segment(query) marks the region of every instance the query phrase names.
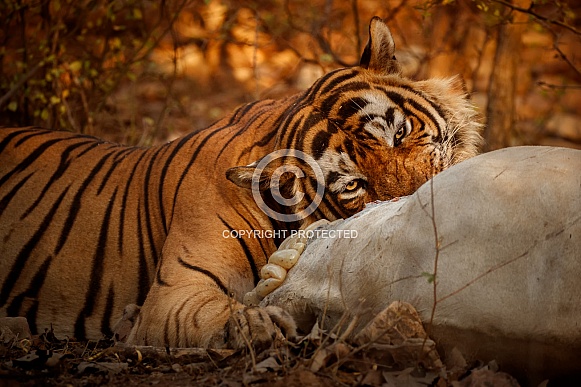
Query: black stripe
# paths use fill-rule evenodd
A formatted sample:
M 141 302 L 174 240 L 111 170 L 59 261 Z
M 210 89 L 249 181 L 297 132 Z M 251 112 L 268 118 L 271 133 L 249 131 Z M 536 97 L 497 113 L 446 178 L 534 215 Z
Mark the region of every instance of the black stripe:
M 443 129 L 438 126 L 435 118 L 423 105 L 412 98 L 406 98 L 396 92 L 397 91 L 383 89 L 386 95 L 399 106 L 403 109 L 410 110 L 405 108 L 405 102 L 412 106 L 417 110 L 421 112 L 427 116 L 436 126 L 438 128 L 438 132 L 434 138 L 436 142 L 440 142 L 441 130 Z M 444 121 L 446 121 L 444 113 L 440 107 L 425 96 L 420 92 L 409 87 L 403 86 L 397 86 L 400 88 L 410 92 L 422 99 L 429 104 Z
M 437 113 L 440 117 L 444 118 L 446 116 L 443 111 L 441 106 L 435 102 L 421 91 L 415 89 L 410 86 L 404 85 L 398 85 L 397 87 L 410 92 L 416 95 L 422 99 L 430 105 Z
M 92 144 L 83 150 L 77 155 L 75 157 L 77 160 L 83 156 L 88 152 L 94 148 L 100 145 L 101 145 L 101 143 L 94 141 L 89 143 Z
M 4 152 L 5 147 L 9 145 L 14 138 L 23 133 L 28 133 L 32 130 L 17 130 L 19 131 L 14 131 L 8 134 L 0 143 L 0 153 Z M 42 133 L 36 133 L 36 132 L 32 134 L 35 135 L 44 134 Z
M 354 115 L 358 113 L 366 107 L 369 103 L 367 100 L 361 97 L 354 97 L 349 99 L 344 103 L 339 106 L 337 113 L 339 121 L 340 120 L 343 122 L 347 120 Z M 369 85 L 363 89 L 367 90 L 369 89 Z
M 89 175 L 84 179 L 83 183 L 76 193 L 72 201 L 72 203 L 69 209 L 68 214 L 62 229 L 54 255 L 57 255 L 64 246 L 68 238 L 73 227 L 74 222 L 80 210 L 81 200 L 86 189 L 92 181 L 96 174 L 100 172 L 102 167 L 112 154 L 113 153 L 106 153 L 99 161 L 91 171 Z
M 169 333 L 170 318 L 168 317 L 173 314 L 172 313 L 174 309 L 175 304 L 170 310 L 168 314 L 164 320 L 164 324 L 163 333 L 164 331 L 163 338 L 163 343 L 166 347 L 170 346 Z
M 180 327 L 181 325 L 180 316 L 182 312 L 186 305 L 190 302 L 191 298 L 185 296 L 183 300 L 173 315 L 174 321 L 174 325 L 176 340 L 177 347 L 187 346 L 190 343 L 182 343 L 180 339 Z M 187 325 L 193 323 L 186 318 L 185 320 Z M 195 325 L 195 320 L 194 323 Z
M 288 124 L 292 123 L 292 128 L 291 126 L 290 130 L 286 124 L 284 128 L 285 134 L 290 133 L 286 137 L 286 142 L 284 145 L 285 148 L 290 149 L 301 149 L 296 146 L 293 146 L 294 139 L 299 133 L 299 128 L 302 128 L 307 116 L 302 109 L 298 115 L 293 117 L 293 119 Z
M 353 82 L 343 86 L 331 94 L 325 96 L 325 98 L 321 101 L 318 104 L 322 113 L 327 116 L 332 112 L 334 107 L 338 104 L 339 101 L 344 102 L 349 102 L 343 100 L 346 92 L 353 91 L 357 91 L 370 90 L 371 88 L 369 84 L 362 82 Z
M 138 263 L 139 267 L 138 270 L 138 284 L 137 305 L 142 305 L 145 300 L 150 287 L 149 273 L 148 272 L 147 258 L 143 239 L 142 224 L 141 216 L 138 213 L 137 220 L 137 233 L 139 250 Z M 138 198 L 137 208 L 141 207 Z
M 90 277 L 90 282 L 85 297 L 84 307 L 79 314 L 75 323 L 74 332 L 76 338 L 81 340 L 86 338 L 86 333 L 85 320 L 93 314 L 96 302 L 99 298 L 103 284 L 103 275 L 109 225 L 111 215 L 113 206 L 117 192 L 116 188 L 109 202 L 102 221 L 96 250 L 92 260 L 92 267 Z
M 114 170 L 118 167 L 121 163 L 120 159 L 125 155 L 133 150 L 132 148 L 125 148 L 115 151 L 115 156 L 113 159 L 110 167 L 103 177 L 100 185 L 97 190 L 97 195 L 100 195 L 102 191 L 105 187 Z
M 113 283 L 111 283 L 109 287 L 106 304 L 101 322 L 101 331 L 105 336 L 109 338 L 113 336 L 113 332 L 110 323 L 112 314 L 114 306 L 115 293 L 113 287 Z
M 238 243 L 239 243 L 245 254 L 253 275 L 254 285 L 256 286 L 260 278 L 257 266 L 255 262 L 252 254 L 244 239 L 237 235 L 236 239 Z M 218 215 L 218 217 L 225 227 L 227 227 L 230 232 L 234 230 L 222 217 Z
M 263 244 L 265 243 L 266 238 L 259 238 L 260 245 L 263 255 L 265 258 L 269 256 L 272 253 L 269 251 L 267 251 Z M 247 225 L 249 230 L 254 228 L 253 227 L 253 226 L 248 219 L 246 219 L 243 215 L 238 212 L 237 211 L 238 214 Z
M 24 132 L 24 133 L 28 133 L 28 134 L 17 140 L 14 145 L 14 148 L 17 148 L 24 143 L 30 139 L 38 136 L 49 135 L 54 132 L 44 129 L 34 128 L 30 128 L 27 130 L 17 132 L 20 134 Z M 55 132 L 53 133 L 57 133 L 59 132 Z
M 190 264 L 186 262 L 180 257 L 178 257 L 178 263 L 185 268 L 199 272 L 207 276 L 212 279 L 219 288 L 227 295 L 229 294 L 228 290 L 221 281 L 218 277 L 209 271 L 200 267 L 193 265 Z
M 153 166 L 159 159 L 163 158 L 163 154 L 159 156 L 161 151 L 165 152 L 169 148 L 166 146 L 155 149 L 150 155 L 149 165 L 146 170 L 145 179 L 142 181 L 143 185 L 144 200 L 143 207 L 146 219 L 145 224 L 150 247 L 154 250 L 154 261 L 156 264 L 160 253 L 154 238 L 152 226 L 155 223 L 152 219 L 152 214 L 149 207 L 154 204 L 149 200 L 150 194 L 150 188 L 152 185 L 150 180 L 151 174 L 153 170 Z M 159 206 L 154 205 L 154 208 Z M 161 182 L 157 183 L 161 185 Z
M 4 185 L 13 174 L 23 171 L 36 161 L 44 152 L 56 143 L 61 142 L 61 139 L 54 139 L 49 141 L 45 142 L 38 147 L 31 153 L 22 161 L 18 163 L 18 165 L 9 172 L 4 175 L 0 180 L 0 186 Z
M 308 97 L 311 101 L 315 96 L 316 98 L 315 94 L 323 95 L 328 93 L 335 88 L 340 84 L 353 78 L 357 73 L 353 71 L 344 72 L 344 68 L 331 72 L 321 79 L 321 83 L 318 82 L 312 87 Z M 344 73 L 337 76 L 336 74 L 342 72 Z
M 437 128 L 437 132 L 436 136 L 433 136 L 433 140 L 438 143 L 441 142 L 441 133 L 444 128 L 440 128 L 436 119 L 433 114 L 429 112 L 426 108 L 417 102 L 413 100 L 407 99 L 406 103 L 422 113 L 426 116 L 433 122 L 435 127 Z M 440 116 L 444 121 L 445 121 L 444 117 Z M 414 115 L 417 116 L 417 113 L 414 112 Z M 409 111 L 409 107 L 407 110 Z M 419 121 L 422 122 L 422 120 Z
M 306 150 L 306 147 L 304 143 L 307 138 L 308 133 L 313 131 L 314 127 L 320 124 L 324 127 L 318 130 L 323 131 L 330 133 L 336 133 L 333 127 L 329 128 L 328 124 L 328 120 L 318 111 L 314 110 L 304 118 L 302 124 L 299 128 L 296 133 L 293 133 L 293 138 L 297 138 L 296 149 Z
M 175 145 L 170 155 L 166 158 L 163 166 L 161 170 L 159 181 L 157 182 L 158 186 L 158 194 L 159 206 L 161 213 L 162 222 L 165 234 L 167 235 L 168 231 L 168 226 L 166 220 L 166 211 L 164 206 L 163 197 L 163 189 L 166 176 L 170 165 L 173 160 L 178 153 L 187 142 L 193 135 L 193 133 L 182 137 Z
M 0 201 L 0 215 L 1 217 L 3 213 L 12 199 L 16 196 L 16 194 L 34 173 L 35 172 L 32 172 L 26 176 L 19 181 Z
M 252 102 L 244 105 L 240 107 L 233 112 L 231 117 L 227 124 L 227 126 L 231 126 L 239 122 L 241 118 L 245 116 L 256 104 L 260 102 L 261 101 L 254 101 Z
M 340 212 L 330 201 L 326 201 L 324 200 L 319 206 L 317 209 L 322 215 L 323 219 L 327 217 L 322 214 L 324 214 L 321 209 L 321 208 L 325 208 L 329 212 L 330 212 L 335 219 L 340 219 L 345 218 L 345 215 Z
M 24 220 L 38 205 L 43 198 L 45 198 L 48 191 L 53 184 L 59 180 L 70 165 L 71 160 L 68 159 L 71 152 L 78 147 L 87 144 L 92 144 L 87 148 L 91 148 L 97 145 L 92 141 L 77 143 L 66 148 L 62 154 L 61 152 L 61 159 L 57 168 L 53 174 L 48 180 L 48 183 L 44 187 L 40 194 L 37 197 L 33 204 L 31 204 L 25 212 L 21 215 L 20 220 Z
M 36 320 L 38 313 L 39 303 L 38 299 L 35 299 L 30 307 L 24 316 L 27 320 L 29 328 L 32 334 L 34 335 L 39 333 L 38 326 Z M 49 328 L 47 327 L 42 327 L 45 328 Z
M 51 263 L 53 256 L 48 256 L 40 266 L 26 290 L 14 298 L 10 304 L 6 309 L 6 314 L 9 316 L 20 316 L 21 312 L 22 302 L 26 299 L 34 300 L 32 305 L 26 313 L 27 320 L 32 333 L 37 334 L 37 329 L 36 318 L 38 310 L 38 295 L 43 285 Z
M 157 269 L 155 278 L 156 284 L 158 284 L 160 286 L 169 286 L 169 283 L 165 282 L 161 277 L 161 264 L 159 264 Z
M 172 218 L 175 211 L 175 207 L 177 200 L 177 198 L 181 185 L 190 169 L 195 162 L 202 148 L 203 148 L 207 141 L 220 132 L 222 128 L 218 128 L 211 132 L 204 138 L 200 141 L 191 157 L 189 162 L 186 167 L 183 171 L 178 181 L 174 195 L 172 203 Z
M 71 186 L 68 186 L 61 194 L 42 221 L 34 234 L 24 246 L 17 256 L 16 260 L 13 264 L 9 273 L 5 280 L 0 293 L 0 307 L 4 306 L 8 298 L 10 293 L 26 264 L 26 262 L 32 251 L 45 233 L 51 222 L 63 199 Z
M 350 155 L 354 156 L 356 159 L 359 155 L 362 159 L 365 159 L 365 152 L 356 152 L 355 149 L 355 145 L 352 139 L 350 138 L 345 138 L 343 142 L 343 145 L 347 154 Z
M 255 130 L 263 126 L 265 122 L 267 122 L 272 119 L 270 112 L 268 111 L 268 107 L 280 102 L 278 101 L 269 101 L 267 102 L 261 101 L 258 111 L 254 112 L 247 121 L 242 128 L 238 128 L 235 132 L 230 134 L 222 148 L 215 157 L 215 159 L 219 159 L 222 154 L 230 144 L 233 141 L 238 137 L 242 135 L 251 128 Z M 276 133 L 278 127 L 275 122 L 269 129 L 270 129 L 265 137 L 272 138 Z M 248 148 L 253 148 L 256 146 L 262 146 L 258 143 L 253 141 L 253 144 Z M 244 149 L 242 153 L 238 155 L 238 162 L 244 155 Z M 225 129 L 229 128 L 231 126 L 227 126 L 222 128 Z M 257 121 L 262 118 L 262 121 Z M 264 137 L 260 140 L 263 141 Z M 279 120 L 280 114 L 277 120 Z
M 216 302 L 216 298 L 211 295 L 207 297 L 205 297 L 205 299 L 202 303 L 197 305 L 197 308 L 192 312 L 194 312 L 192 317 L 191 319 L 189 315 L 190 315 L 192 311 L 190 308 L 190 312 L 186 317 L 186 321 L 191 322 L 193 322 L 193 325 L 194 329 L 200 329 L 200 325 L 198 316 L 201 311 L 203 315 L 203 312 L 206 305 L 212 302 Z M 225 308 L 229 308 L 229 304 L 225 304 Z M 217 316 L 221 313 L 216 313 Z
M 123 196 L 122 203 L 120 209 L 120 213 L 118 235 L 118 252 L 120 257 L 123 256 L 123 245 L 124 237 L 123 228 L 125 224 L 125 213 L 127 206 L 127 200 L 129 196 L 130 186 L 132 182 L 135 175 L 135 172 L 140 163 L 143 157 L 148 153 L 144 151 L 135 162 L 132 170 L 127 179 L 127 181 L 123 190 Z M 136 209 L 139 211 L 139 204 Z
M 313 156 L 316 160 L 320 159 L 328 148 L 330 142 L 331 134 L 326 131 L 319 131 L 312 140 L 311 145 L 311 152 Z
M 254 149 L 257 148 L 262 148 L 270 144 L 274 137 L 279 134 L 279 128 L 284 127 L 281 123 L 285 120 L 288 120 L 286 116 L 290 111 L 286 111 L 279 115 L 276 120 L 273 124 L 271 129 L 261 138 L 255 141 L 250 145 L 246 147 L 240 152 L 236 161 L 236 164 L 240 164 L 243 157 L 244 157 Z

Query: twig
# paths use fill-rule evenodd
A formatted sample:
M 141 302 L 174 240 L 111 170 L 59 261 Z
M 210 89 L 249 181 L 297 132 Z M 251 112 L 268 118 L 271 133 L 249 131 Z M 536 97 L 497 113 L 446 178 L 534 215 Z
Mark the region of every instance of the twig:
M 398 317 L 387 327 L 381 330 L 379 334 L 377 334 L 375 338 L 366 342 L 362 344 L 359 344 L 355 347 L 346 355 L 340 358 L 337 358 L 336 361 L 324 367 L 328 369 L 333 366 L 336 370 L 349 359 L 358 353 L 363 351 L 369 348 L 373 345 L 377 343 L 385 334 L 394 329 L 401 320 L 401 317 Z M 426 343 L 429 338 L 427 332 L 422 343 L 422 350 Z M 399 331 L 397 332 L 401 335 Z
M 142 144 L 147 146 L 150 141 L 154 140 L 156 135 L 161 132 L 164 123 L 171 110 L 170 102 L 178 72 L 177 68 L 178 60 L 178 50 L 180 49 L 178 46 L 178 35 L 172 20 L 169 27 L 169 33 L 172 39 L 172 71 L 172 75 L 166 87 L 166 91 L 163 106 L 163 108 L 158 116 L 153 129 L 153 133 L 149 133 L 149 138 L 145 139 L 146 144 Z M 139 142 L 140 143 L 144 142 L 142 137 Z
M 230 311 L 231 319 L 235 324 L 239 331 L 240 335 L 249 349 L 249 353 L 251 357 L 253 371 L 257 370 L 256 369 L 256 355 L 253 347 L 250 341 L 246 336 L 239 322 L 234 315 L 235 312 L 233 308 L 233 298 L 229 296 L 228 300 L 228 304 Z
M 471 280 L 461 287 L 447 295 L 437 300 L 437 302 L 441 302 L 459 293 L 487 275 L 497 270 L 526 256 L 529 252 L 527 251 L 522 254 L 516 257 L 492 267 L 483 273 Z
M 557 53 L 558 53 L 560 58 L 566 62 L 575 72 L 577 75 L 581 77 L 581 71 L 576 67 L 574 63 L 569 60 L 569 59 L 562 50 L 561 50 L 556 42 L 556 38 L 555 37 L 555 42 L 553 43 L 553 47 Z
M 538 86 L 545 87 L 552 89 L 581 89 L 581 85 L 560 85 L 550 84 L 543 81 L 539 81 L 536 83 Z
M 507 1 L 501 0 L 492 0 L 490 1 L 495 2 L 511 9 L 512 10 L 528 14 L 534 17 L 539 20 L 562 27 L 572 32 L 577 35 L 581 35 L 581 31 L 570 25 L 565 23 L 558 20 L 555 20 L 532 11 L 532 7 L 535 3 L 531 3 L 531 7 L 527 9 L 521 7 L 515 6 Z
M 31 69 L 15 84 L 11 88 L 11 89 L 0 98 L 0 108 L 5 105 L 20 88 L 29 80 L 46 64 L 42 61 L 35 66 Z
M 132 65 L 145 59 L 159 44 L 165 36 L 171 29 L 184 8 L 187 4 L 189 0 L 183 0 L 177 7 L 169 20 L 168 26 L 163 29 L 157 38 L 152 37 L 154 33 L 163 21 L 163 15 L 160 15 L 160 18 L 157 24 L 153 27 L 148 35 L 141 43 L 139 47 L 135 48 L 133 56 L 126 59 L 123 63 L 112 76 L 113 80 L 113 83 L 120 83 L 121 78 L 125 76 Z M 102 97 L 94 110 L 96 111 L 100 111 L 106 102 L 107 98 L 106 97 L 112 92 L 110 91 L 103 97 Z M 152 38 L 151 43 L 148 45 L 150 38 Z M 162 5 L 166 3 L 163 1 Z
M 360 53 L 363 51 L 363 47 L 362 43 L 361 36 L 359 33 L 359 27 L 360 21 L 358 7 L 357 0 L 352 0 L 351 4 L 352 8 L 353 18 L 354 16 L 355 31 L 357 46 L 357 52 Z
M 258 14 L 255 10 L 254 14 L 255 20 L 256 26 L 255 24 L 254 39 L 253 47 L 252 62 L 253 78 L 255 85 L 254 98 L 259 99 L 259 80 L 257 64 L 258 60 L 257 57 L 258 51 L 259 25 L 259 21 Z
M 437 279 L 438 265 L 440 249 L 441 244 L 439 239 L 438 230 L 436 222 L 435 205 L 434 195 L 433 178 L 430 181 L 430 190 L 431 212 L 431 216 L 430 216 L 434 233 L 434 237 L 435 245 L 436 250 L 434 260 L 433 285 L 433 303 L 431 311 L 429 323 L 426 328 L 426 336 L 424 340 L 424 346 L 429 336 L 435 314 L 436 307 L 438 302 L 437 295 Z

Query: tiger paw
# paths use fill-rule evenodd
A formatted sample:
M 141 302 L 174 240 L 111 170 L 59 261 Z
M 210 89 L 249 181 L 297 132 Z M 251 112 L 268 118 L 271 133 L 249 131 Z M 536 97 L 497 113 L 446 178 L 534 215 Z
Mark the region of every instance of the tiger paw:
M 228 338 L 228 345 L 233 348 L 242 348 L 251 346 L 257 350 L 266 349 L 273 343 L 278 335 L 281 339 L 283 334 L 289 340 L 294 341 L 297 336 L 297 328 L 292 316 L 279 307 L 275 306 L 260 307 L 256 306 L 249 306 L 235 310 L 232 314 L 227 328 Z
M 271 255 L 267 264 L 261 270 L 261 279 L 253 290 L 247 293 L 244 297 L 243 303 L 248 306 L 255 306 L 259 304 L 261 300 L 273 291 L 282 285 L 286 277 L 287 271 L 291 269 L 297 262 L 306 245 L 308 237 L 308 232 L 316 229 L 319 227 L 329 224 L 329 220 L 321 219 L 311 224 L 307 227 L 288 237 L 282 242 L 278 250 Z

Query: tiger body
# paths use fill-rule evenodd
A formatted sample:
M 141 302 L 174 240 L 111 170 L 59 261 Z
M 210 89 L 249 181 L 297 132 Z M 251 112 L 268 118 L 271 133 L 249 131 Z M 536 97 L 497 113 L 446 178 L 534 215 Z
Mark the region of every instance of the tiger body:
M 307 91 L 282 100 L 265 100 L 245 105 L 208 128 L 197 131 L 169 143 L 147 149 L 117 145 L 86 136 L 32 128 L 0 128 L 0 316 L 26 316 L 34 333 L 52 325 L 58 333 L 82 339 L 110 335 L 126 304 L 144 305 L 128 340 L 136 344 L 182 346 L 241 346 L 240 323 L 247 326 L 257 343 L 273 333 L 269 327 L 282 315 L 244 307 L 239 301 L 259 281 L 259 271 L 280 242 L 272 238 L 227 237 L 230 230 L 290 230 L 322 218 L 333 219 L 350 216 L 364 208 L 367 202 L 411 194 L 434 174 L 477 153 L 480 136 L 476 114 L 456 79 L 413 82 L 401 77 L 393 55 L 394 45 L 389 31 L 379 18 L 371 21 L 370 39 L 360 67 L 336 70 L 322 77 Z M 319 207 L 303 219 L 287 223 L 273 219 L 258 207 L 250 189 L 257 162 L 277 149 L 298 149 L 315 158 L 325 177 L 325 192 Z M 259 186 L 269 204 L 289 213 L 301 212 L 316 195 L 314 174 L 292 158 L 280 158 L 277 165 L 292 164 L 304 170 L 306 177 L 298 178 L 282 174 L 277 181 L 285 197 L 304 192 L 305 200 L 284 209 L 266 192 L 275 170 L 267 168 Z
M 2 282 L 0 301 L 6 314 L 27 316 L 33 332 L 45 328 L 51 323 L 56 327 L 71 327 L 71 316 L 75 329 L 60 330 L 65 334 L 81 338 L 110 334 L 113 323 L 125 306 L 131 303 L 142 305 L 154 279 L 158 263 L 165 256 L 181 257 L 178 262 L 200 262 L 199 268 L 212 273 L 225 273 L 210 287 L 229 288 L 242 292 L 251 288 L 269 252 L 275 248 L 273 240 L 223 238 L 222 229 L 269 229 L 273 226 L 247 206 L 247 193 L 225 179 L 228 167 L 256 160 L 273 148 L 271 135 L 272 120 L 286 105 L 263 100 L 206 129 L 164 145 L 148 149 L 127 147 L 69 133 L 30 128 L 0 129 L 2 185 L 0 211 L 0 234 L 3 238 L 0 272 Z M 158 274 L 158 282 L 174 285 L 173 266 L 168 262 Z M 264 146 L 249 147 L 256 139 L 267 137 Z M 216 158 L 215 146 L 225 150 Z M 76 311 L 74 317 L 62 312 L 67 310 Z M 225 257 L 218 260 L 205 259 L 213 256 Z M 260 114 L 264 117 L 258 122 L 253 118 Z

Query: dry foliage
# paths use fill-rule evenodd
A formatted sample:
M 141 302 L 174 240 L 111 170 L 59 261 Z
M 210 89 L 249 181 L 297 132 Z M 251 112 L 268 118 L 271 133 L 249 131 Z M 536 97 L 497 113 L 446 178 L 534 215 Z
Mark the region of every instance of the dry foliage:
M 128 346 L 114 343 L 109 340 L 82 342 L 58 339 L 51 330 L 31 339 L 0 341 L 0 380 L 17 385 L 69 386 L 146 384 L 208 386 L 228 385 L 325 386 L 361 385 L 378 386 L 385 384 L 416 386 L 436 385 L 442 387 L 468 383 L 477 375 L 484 383 L 502 379 L 510 381 L 510 387 L 519 385 L 509 374 L 499 373 L 495 364 L 467 364 L 459 353 L 444 369 L 432 343 L 427 348 L 422 338 L 417 337 L 417 321 L 402 321 L 402 312 L 396 309 L 377 326 L 388 332 L 388 338 L 368 340 L 359 345 L 346 342 L 334 333 L 323 331 L 316 324 L 310 333 L 296 344 L 280 340 L 269 349 L 258 353 L 255 359 L 245 350 L 218 350 L 195 348 L 184 349 Z M 413 331 L 409 339 L 404 339 L 409 331 Z M 420 325 L 421 335 L 425 333 Z M 375 328 L 372 335 L 379 331 Z
M 0 4 L 3 27 L 0 31 L 0 113 L 3 125 L 36 125 L 97 135 L 111 140 L 140 145 L 147 145 L 167 141 L 193 129 L 207 126 L 240 104 L 256 99 L 286 95 L 308 87 L 314 79 L 332 68 L 356 64 L 366 39 L 368 21 L 374 14 L 383 17 L 391 27 L 407 75 L 414 78 L 461 74 L 482 111 L 490 114 L 493 131 L 489 137 L 492 146 L 532 144 L 580 146 L 581 66 L 580 4 L 576 1 L 534 0 L 430 0 L 350 1 L 314 0 L 232 1 L 173 0 L 161 2 L 85 0 L 9 0 Z

